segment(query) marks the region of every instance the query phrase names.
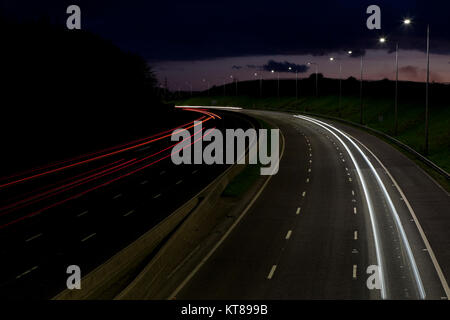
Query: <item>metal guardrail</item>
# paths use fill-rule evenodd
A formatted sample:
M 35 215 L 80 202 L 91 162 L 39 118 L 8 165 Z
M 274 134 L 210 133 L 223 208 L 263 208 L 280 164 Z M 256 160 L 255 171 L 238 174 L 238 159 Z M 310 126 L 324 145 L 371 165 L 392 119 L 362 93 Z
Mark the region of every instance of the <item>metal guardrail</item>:
M 419 160 L 442 176 L 446 179 L 450 181 L 450 174 L 427 158 L 409 146 L 398 140 L 392 137 L 381 131 L 351 121 L 336 117 L 313 113 L 296 110 L 288 109 L 284 109 L 282 110 L 274 108 L 265 108 L 262 110 L 267 110 L 281 112 L 285 112 L 301 114 L 309 115 L 337 121 L 361 128 L 379 135 L 383 137 L 404 150 L 411 154 Z

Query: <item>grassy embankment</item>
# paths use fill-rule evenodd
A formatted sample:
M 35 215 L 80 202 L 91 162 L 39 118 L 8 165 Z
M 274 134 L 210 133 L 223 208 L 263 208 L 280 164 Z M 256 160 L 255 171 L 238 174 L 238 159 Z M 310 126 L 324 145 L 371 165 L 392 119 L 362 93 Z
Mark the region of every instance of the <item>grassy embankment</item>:
M 245 96 L 229 96 L 207 97 L 193 97 L 176 103 L 180 105 L 207 105 L 236 106 L 248 108 L 263 109 L 296 110 L 338 117 L 338 96 L 326 96 L 317 98 L 303 97 L 297 100 L 293 97 L 272 97 L 261 99 Z M 448 122 L 450 118 L 450 108 L 433 106 L 430 109 L 429 143 L 429 159 L 448 172 L 450 171 L 450 131 L 448 127 Z M 398 109 L 399 119 L 397 139 L 408 145 L 420 153 L 424 152 L 424 103 L 414 102 L 409 103 L 399 103 Z M 381 99 L 369 98 L 364 101 L 364 121 L 367 126 L 393 136 L 393 126 L 394 122 L 393 103 L 392 99 Z M 342 99 L 341 118 L 352 122 L 359 123 L 360 117 L 360 101 L 358 97 L 350 96 L 344 96 Z M 416 160 L 416 162 L 437 180 L 438 180 L 445 189 L 450 190 L 450 184 L 447 180 Z M 407 153 L 408 157 L 414 158 Z
M 247 164 L 243 171 L 238 174 L 228 185 L 223 192 L 221 196 L 230 197 L 238 197 L 244 194 L 245 191 L 249 190 L 254 183 L 261 177 L 260 172 L 261 164 Z M 262 120 L 258 119 L 261 128 L 266 129 L 272 128 L 269 124 Z M 267 148 L 270 155 L 271 149 L 271 138 L 270 133 L 267 138 Z

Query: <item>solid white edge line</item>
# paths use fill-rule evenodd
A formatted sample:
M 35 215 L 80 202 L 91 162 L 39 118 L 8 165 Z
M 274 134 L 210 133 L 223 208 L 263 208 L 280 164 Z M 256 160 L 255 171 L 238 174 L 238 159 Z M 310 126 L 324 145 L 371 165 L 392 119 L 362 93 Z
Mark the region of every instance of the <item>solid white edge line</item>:
M 259 197 L 273 176 L 269 175 L 267 179 L 263 185 L 247 206 L 245 208 L 241 214 L 235 221 L 227 231 L 209 252 L 200 262 L 174 291 L 169 296 L 168 300 L 173 300 L 176 296 L 192 278 L 200 269 L 214 253 L 217 249 L 225 240 L 238 224 L 250 209 Z M 282 136 L 283 145 L 280 156 L 278 160 L 278 166 L 284 155 L 285 144 L 284 135 L 280 129 L 281 138 Z
M 388 176 L 394 184 L 404 201 L 414 221 L 424 243 L 429 254 L 442 285 L 448 299 L 450 299 L 450 289 L 448 284 L 431 246 L 411 205 L 403 191 L 397 182 L 388 170 L 377 156 L 366 146 L 355 138 L 351 137 L 360 143 L 377 161 L 380 165 L 385 171 Z
M 267 277 L 268 281 L 269 280 L 272 278 L 277 267 L 277 265 L 273 265 L 270 271 L 268 276 Z
M 320 127 L 331 133 L 344 147 L 349 155 L 356 169 L 357 173 L 360 178 L 361 183 L 367 204 L 369 210 L 369 214 L 371 222 L 372 229 L 377 260 L 377 263 L 379 267 L 379 275 L 381 286 L 381 295 L 382 299 L 386 299 L 386 291 L 384 275 L 383 268 L 384 270 L 384 265 L 381 253 L 378 230 L 374 211 L 373 210 L 372 202 L 370 197 L 364 177 L 357 162 L 349 148 L 337 134 L 326 126 L 320 124 L 317 120 L 299 115 L 294 115 L 293 117 L 305 120 L 315 124 Z
M 331 125 L 326 123 L 319 120 L 313 119 L 316 121 L 325 125 L 330 128 L 332 128 L 338 132 L 348 140 L 359 152 L 369 166 L 375 177 L 379 186 L 383 192 L 388 202 L 395 221 L 398 229 L 400 232 L 405 248 L 407 252 L 408 258 L 413 269 L 414 277 L 415 277 L 421 299 L 425 299 L 426 295 L 417 265 L 411 248 L 407 237 L 397 211 L 388 192 L 387 191 L 381 179 L 376 170 L 373 166 L 371 162 L 355 142 L 351 139 L 349 135 Z

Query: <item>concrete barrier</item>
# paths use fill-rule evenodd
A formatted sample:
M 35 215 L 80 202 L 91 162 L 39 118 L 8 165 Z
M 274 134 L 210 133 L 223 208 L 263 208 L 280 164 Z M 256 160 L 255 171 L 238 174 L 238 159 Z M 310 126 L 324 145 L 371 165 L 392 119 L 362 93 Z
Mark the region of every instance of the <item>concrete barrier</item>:
M 115 299 L 122 300 L 145 299 L 162 299 L 166 298 L 161 294 L 162 289 L 165 285 L 170 273 L 174 270 L 182 263 L 204 238 L 208 236 L 211 231 L 223 217 L 223 213 L 213 210 L 223 191 L 232 179 L 244 169 L 245 165 L 235 165 L 213 185 L 201 202 L 183 223 L 175 232 L 151 261 L 138 276 L 135 280 L 128 285 Z
M 200 230 L 210 231 L 205 226 L 215 225 L 218 218 L 213 214 L 204 214 L 211 211 L 223 191 L 232 179 L 244 169 L 245 165 L 235 165 L 231 166 L 195 196 L 142 236 L 82 278 L 80 290 L 71 290 L 67 289 L 55 296 L 52 300 L 82 300 L 111 299 L 122 296 L 126 297 L 139 296 L 145 290 L 138 287 L 131 296 L 128 295 L 131 287 L 135 288 L 141 278 L 149 279 L 147 270 L 155 274 L 149 278 L 155 278 L 157 274 L 177 263 L 180 259 L 171 260 L 164 254 L 166 245 L 152 258 L 149 265 L 149 259 L 158 247 L 172 232 L 174 235 L 168 240 L 171 244 L 175 241 L 185 245 L 178 247 L 176 256 L 183 257 L 185 253 L 189 254 L 189 249 L 204 233 Z M 188 237 L 189 232 L 199 237 Z M 184 220 L 189 216 L 188 225 Z
M 151 261 L 144 269 L 115 299 L 120 300 L 165 299 L 166 295 L 164 289 L 170 277 L 184 261 L 188 260 L 190 256 L 198 247 L 202 241 L 206 239 L 227 213 L 222 210 L 214 210 L 222 193 L 227 186 L 245 167 L 245 165 L 234 165 L 227 170 L 222 176 L 217 179 L 215 184 L 205 193 L 205 197 L 202 201 L 170 238 Z M 249 149 L 258 147 L 254 140 L 246 151 L 245 157 L 248 159 Z
M 83 277 L 81 282 L 82 288 L 79 290 L 72 290 L 66 289 L 53 298 L 55 300 L 111 299 L 122 289 L 116 287 L 121 283 L 126 283 L 132 280 L 132 274 L 136 275 L 141 270 L 142 266 L 155 249 L 161 242 L 165 238 L 177 227 L 189 213 L 193 211 L 200 201 L 200 197 L 196 196 L 182 206 L 149 231 L 101 265 Z

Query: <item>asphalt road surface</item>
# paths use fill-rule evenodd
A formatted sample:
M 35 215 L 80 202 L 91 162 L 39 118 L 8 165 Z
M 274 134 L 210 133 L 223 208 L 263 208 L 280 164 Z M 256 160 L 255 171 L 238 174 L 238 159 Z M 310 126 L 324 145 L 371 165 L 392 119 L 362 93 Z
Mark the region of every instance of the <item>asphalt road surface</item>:
M 283 113 L 256 111 L 244 111 L 271 121 L 280 127 L 285 139 L 285 149 L 278 174 L 273 176 L 259 197 L 237 226 L 203 265 L 192 273 L 189 281 L 174 292 L 176 299 L 447 299 L 449 294 L 446 280 L 450 275 L 449 237 L 450 223 L 450 196 L 410 160 L 395 149 L 377 138 L 357 129 L 328 121 L 322 122 L 306 117 Z
M 67 276 L 66 270 L 69 265 L 79 265 L 83 276 L 147 231 L 205 187 L 226 169 L 228 165 L 174 165 L 169 157 L 176 142 L 171 142 L 170 137 L 174 128 L 130 143 L 71 159 L 16 175 L 0 179 L 0 299 L 48 299 L 65 289 Z M 250 127 L 251 121 L 235 114 L 210 113 L 199 110 L 191 111 L 195 116 L 190 118 L 201 121 L 204 131 L 194 135 L 193 121 L 189 120 L 183 127 L 190 130 L 193 136 L 191 148 L 207 128 L 225 128 Z

